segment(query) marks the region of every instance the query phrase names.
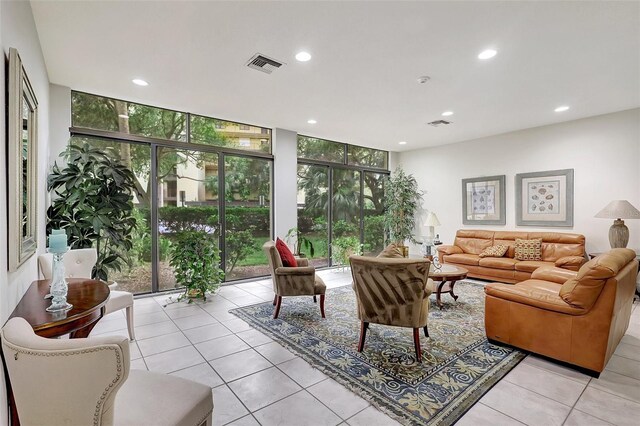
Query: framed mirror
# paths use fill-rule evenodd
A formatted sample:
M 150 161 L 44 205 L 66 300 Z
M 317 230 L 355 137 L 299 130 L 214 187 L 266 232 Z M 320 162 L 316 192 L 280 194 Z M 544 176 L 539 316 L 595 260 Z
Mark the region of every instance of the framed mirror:
M 14 271 L 36 252 L 37 245 L 37 118 L 38 106 L 35 94 L 23 67 L 20 57 L 16 49 L 10 48 L 9 53 L 8 86 L 8 200 L 9 237 L 8 239 L 9 271 Z

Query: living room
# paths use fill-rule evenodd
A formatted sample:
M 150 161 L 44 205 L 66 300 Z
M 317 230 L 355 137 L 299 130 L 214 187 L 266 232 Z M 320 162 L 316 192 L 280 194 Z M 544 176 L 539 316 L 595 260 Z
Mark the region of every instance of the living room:
M 91 272 L 74 276 L 103 280 L 105 315 L 85 330 L 88 340 L 125 338 L 128 377 L 119 381 L 97 423 L 162 424 L 142 408 L 167 409 L 166 424 L 179 424 L 199 413 L 216 425 L 379 424 L 632 424 L 640 405 L 640 320 L 633 270 L 640 244 L 640 164 L 640 2 L 106 2 L 1 1 L 0 40 L 5 56 L 0 122 L 8 138 L 0 153 L 6 172 L 0 176 L 0 239 L 7 242 L 0 269 L 0 315 L 3 325 L 25 305 L 35 282 L 54 272 L 64 255 L 71 302 L 74 268 L 68 264 L 76 249 L 97 250 L 98 259 L 77 258 L 77 264 L 89 262 Z M 77 166 L 87 167 L 87 159 L 127 175 L 126 210 L 115 207 L 99 219 L 99 228 L 119 229 L 119 223 L 136 223 L 112 249 L 77 229 L 97 227 L 66 207 L 90 196 L 80 190 Z M 51 393 L 56 381 L 29 375 L 11 377 L 16 363 L 8 363 L 12 387 L 0 386 L 0 424 L 36 413 L 38 403 L 21 402 L 25 394 Z M 375 310 L 377 272 L 387 282 L 412 288 L 405 269 L 424 283 L 389 317 Z M 148 371 L 205 385 L 203 400 L 173 398 L 172 384 L 134 389 L 134 374 Z M 598 275 L 597 299 L 615 303 L 606 318 L 588 316 L 602 302 L 574 300 L 581 279 L 604 264 L 611 275 Z M 75 412 L 94 415 L 95 406 L 72 405 L 72 390 L 46 409 L 76 425 Z M 408 187 L 414 178 L 411 218 L 391 214 L 390 189 Z M 200 258 L 211 258 L 203 288 L 190 292 L 187 264 Z M 562 307 L 525 303 L 531 331 L 505 312 L 519 312 L 521 290 Z M 20 118 L 25 132 L 18 135 L 29 158 L 13 144 L 17 87 L 30 111 Z M 531 269 L 517 267 L 518 241 L 539 240 Z M 297 271 L 283 269 L 282 254 L 268 243 L 280 238 L 296 256 Z M 391 240 L 407 247 L 406 260 L 370 258 L 394 251 Z M 482 250 L 504 245 L 500 262 L 478 258 Z M 409 314 L 416 296 L 426 308 L 415 318 Z M 83 208 L 89 212 L 105 198 L 96 194 Z M 57 255 L 52 244 L 63 234 L 63 251 Z M 86 150 L 63 158 L 70 144 Z M 364 320 L 367 305 L 381 322 Z M 393 222 L 409 228 L 394 238 Z M 18 187 L 27 201 L 20 211 Z M 134 421 L 125 413 L 142 412 Z

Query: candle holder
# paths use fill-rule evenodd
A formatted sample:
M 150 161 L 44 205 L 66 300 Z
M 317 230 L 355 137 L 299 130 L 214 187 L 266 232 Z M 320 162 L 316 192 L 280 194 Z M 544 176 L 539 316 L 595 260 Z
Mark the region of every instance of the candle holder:
M 52 281 L 50 285 L 50 295 L 46 295 L 52 297 L 52 304 L 45 310 L 48 312 L 59 312 L 66 311 L 72 308 L 72 305 L 67 302 L 68 286 L 65 277 L 65 269 L 63 259 L 64 254 L 68 251 L 69 247 L 65 247 L 61 249 L 52 250 L 50 247 L 48 250 L 53 255 L 52 276 Z

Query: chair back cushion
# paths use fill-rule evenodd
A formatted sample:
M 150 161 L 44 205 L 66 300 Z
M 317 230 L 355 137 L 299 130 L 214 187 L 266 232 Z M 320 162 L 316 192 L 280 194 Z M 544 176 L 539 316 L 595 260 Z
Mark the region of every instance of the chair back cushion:
M 63 258 L 65 269 L 65 277 L 70 278 L 92 278 L 92 271 L 97 261 L 97 253 L 95 248 L 87 248 L 85 249 L 77 249 L 68 251 Z M 52 279 L 52 271 L 53 255 L 48 253 L 38 256 L 38 265 L 41 279 Z
M 297 263 L 295 257 L 289 248 L 286 243 L 279 238 L 277 238 L 275 246 L 281 259 L 283 267 L 297 267 Z
M 612 250 L 593 259 L 583 265 L 578 272 L 577 276 L 566 281 L 562 286 L 559 293 L 561 298 L 567 303 L 572 306 L 588 310 L 594 305 L 608 279 L 616 276 L 622 268 L 637 257 L 633 250 L 622 248 L 612 249 Z
M 129 369 L 129 344 L 127 338 L 115 336 L 80 339 L 48 339 L 37 336 L 24 318 L 11 318 L 1 331 L 2 348 L 21 424 L 28 425 L 113 425 L 113 406 L 116 393 L 128 377 Z
M 402 250 L 396 243 L 392 243 L 385 247 L 384 250 L 380 253 L 379 253 L 377 257 L 380 258 L 404 258 Z
M 430 263 L 427 259 L 381 258 L 358 256 L 349 256 L 358 306 L 358 316 L 362 321 L 381 324 L 415 328 L 427 325 L 428 303 L 428 298 L 433 289 L 428 286 L 428 276 Z

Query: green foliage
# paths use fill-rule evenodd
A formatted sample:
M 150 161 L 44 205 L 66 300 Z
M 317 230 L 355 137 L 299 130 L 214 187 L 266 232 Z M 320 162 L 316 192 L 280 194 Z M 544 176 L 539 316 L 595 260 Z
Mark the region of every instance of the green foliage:
M 331 245 L 332 261 L 334 266 L 341 265 L 349 265 L 349 256 L 354 255 L 362 255 L 362 246 L 360 243 L 359 238 L 352 236 L 347 236 L 345 237 L 335 238 Z
M 315 254 L 315 249 L 312 241 L 299 232 L 298 227 L 293 228 L 289 229 L 285 237 L 288 245 L 293 241 L 294 247 L 294 255 L 299 256 L 299 257 L 303 254 L 300 249 L 304 248 L 308 251 L 309 257 L 313 258 Z
M 333 223 L 332 229 L 334 237 L 342 237 L 348 235 L 359 234 L 358 228 L 355 224 L 348 222 L 344 220 L 338 220 Z
M 67 166 L 62 169 L 55 163 L 48 179 L 48 190 L 53 192 L 55 197 L 47 212 L 48 221 L 47 232 L 55 228 L 65 229 L 69 238 L 69 244 L 72 249 L 95 247 L 98 253 L 98 260 L 92 272 L 92 277 L 107 281 L 109 270 L 121 270 L 123 265 L 127 263 L 127 252 L 133 248 L 132 238 L 136 225 L 136 219 L 133 214 L 133 194 L 135 186 L 133 173 L 117 160 L 118 156 L 108 150 L 95 149 L 85 144 L 81 146 L 71 145 L 62 155 L 67 159 Z
M 206 300 L 206 294 L 216 292 L 224 278 L 224 273 L 220 268 L 220 255 L 216 238 L 204 231 L 182 231 L 175 236 L 175 243 L 172 250 L 170 264 L 173 268 L 177 284 L 185 288 L 185 292 L 179 299 L 189 297 L 189 303 L 192 298 L 200 297 Z
M 384 238 L 385 234 L 384 225 L 384 215 L 377 215 L 373 216 L 364 216 L 364 226 L 365 244 L 367 252 L 372 251 L 381 250 L 384 246 Z
M 391 241 L 403 245 L 405 240 L 416 242 L 413 233 L 415 225 L 415 216 L 420 203 L 422 199 L 423 192 L 418 189 L 417 181 L 413 175 L 407 175 L 400 166 L 386 179 L 384 188 L 385 210 L 384 221 L 386 230 L 389 234 Z
M 238 263 L 245 259 L 257 249 L 253 235 L 253 227 L 248 228 L 250 229 L 240 230 L 227 229 L 226 234 L 225 244 L 226 266 L 227 273 L 230 274 Z

